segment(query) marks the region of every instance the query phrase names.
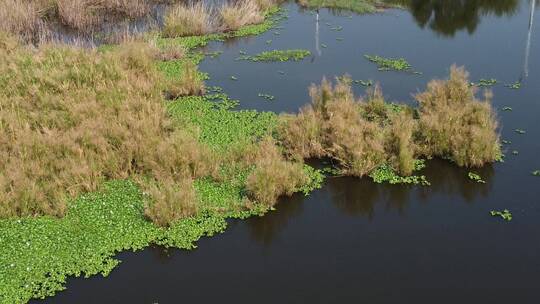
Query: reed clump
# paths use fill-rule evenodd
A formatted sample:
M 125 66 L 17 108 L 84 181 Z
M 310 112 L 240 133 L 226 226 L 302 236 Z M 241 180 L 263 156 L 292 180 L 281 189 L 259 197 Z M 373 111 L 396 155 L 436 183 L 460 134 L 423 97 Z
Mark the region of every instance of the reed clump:
M 242 1 L 228 2 L 219 9 L 219 13 L 222 24 L 222 30 L 227 31 L 236 30 L 246 25 L 257 24 L 264 21 L 264 12 L 261 6 L 265 7 L 267 5 L 265 1 L 259 4 L 254 0 L 240 0 Z
M 419 103 L 418 109 L 402 105 L 387 103 L 378 85 L 362 99 L 355 99 L 351 89 L 351 79 L 347 77 L 337 78 L 335 86 L 324 78 L 320 86 L 312 85 L 310 89 L 311 103 L 300 110 L 298 115 L 282 114 L 277 131 L 277 137 L 287 156 L 292 159 L 304 159 L 314 157 L 328 157 L 338 161 L 343 174 L 355 176 L 364 176 L 383 166 L 389 166 L 395 171 L 404 176 L 411 175 L 415 167 L 415 160 L 421 157 L 438 157 L 450 159 L 460 166 L 473 167 L 495 161 L 501 154 L 495 116 L 489 101 L 492 96 L 487 92 L 483 101 L 475 98 L 476 89 L 469 85 L 468 76 L 464 69 L 452 66 L 449 80 L 434 80 L 429 83 L 426 91 L 415 96 Z
M 468 74 L 463 67 L 452 66 L 450 70 L 450 78 L 446 80 L 432 80 L 428 85 L 426 91 L 415 96 L 419 104 L 419 133 L 420 137 L 419 144 L 421 153 L 430 156 L 437 156 L 451 159 L 460 166 L 475 167 L 497 160 L 501 154 L 497 121 L 495 113 L 491 105 L 492 93 L 485 90 L 484 98 L 480 100 L 475 97 L 478 88 L 469 85 Z
M 303 164 L 299 162 L 291 162 L 286 160 L 273 138 L 265 138 L 259 142 L 251 152 L 247 153 L 249 161 L 255 168 L 247 178 L 246 187 L 247 192 L 250 199 L 270 207 L 275 205 L 279 196 L 286 195 L 290 196 L 302 186 L 308 183 L 309 179 L 303 169 Z
M 0 45 L 0 74 L 9 76 L 0 78 L 0 217 L 47 215 L 61 216 L 66 212 L 68 200 L 81 193 L 96 190 L 104 180 L 132 178 L 152 195 L 149 200 L 159 206 L 170 202 L 162 201 L 172 198 L 173 189 L 178 184 L 197 177 L 213 175 L 216 169 L 215 154 L 197 142 L 197 133 L 179 128 L 169 119 L 162 101 L 162 78 L 155 68 L 152 49 L 140 44 L 125 45 L 117 50 L 103 53 L 67 47 L 45 46 L 33 51 L 15 44 L 3 36 Z M 183 206 L 176 215 L 191 214 Z M 162 213 L 149 211 L 149 216 Z M 158 190 L 163 191 L 163 195 L 156 195 Z
M 208 6 L 200 1 L 196 3 L 187 5 L 182 3 L 174 5 L 168 12 L 165 17 L 164 27 L 162 33 L 163 37 L 172 37 L 191 36 L 208 34 L 216 30 L 215 19 L 216 21 L 215 12 Z

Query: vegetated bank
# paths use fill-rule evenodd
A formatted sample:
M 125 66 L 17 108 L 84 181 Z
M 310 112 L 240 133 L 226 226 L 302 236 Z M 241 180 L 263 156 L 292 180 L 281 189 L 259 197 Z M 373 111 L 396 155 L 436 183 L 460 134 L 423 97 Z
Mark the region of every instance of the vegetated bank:
M 63 289 L 67 276 L 107 274 L 120 262 L 113 258 L 118 251 L 140 249 L 152 244 L 190 249 L 200 237 L 224 231 L 227 218 L 240 218 L 262 214 L 271 208 L 279 195 L 310 191 L 320 186 L 323 177 L 320 172 L 303 164 L 303 158 L 325 156 L 337 159 L 341 173 L 358 176 L 371 175 L 375 180 L 404 181 L 419 166 L 419 157 L 447 157 L 460 165 L 477 166 L 495 159 L 499 153 L 495 119 L 488 101 L 478 102 L 474 97 L 474 88 L 460 85 L 467 81 L 465 71 L 453 69 L 450 81 L 434 81 L 419 98 L 419 109 L 385 103 L 379 91 L 373 91 L 362 101 L 354 99 L 346 77 L 333 86 L 327 81 L 311 89 L 312 103 L 296 115 L 278 115 L 267 112 L 233 110 L 234 104 L 219 88 L 205 88 L 202 75 L 195 66 L 203 56 L 194 49 L 211 41 L 260 33 L 271 28 L 278 15 L 267 13 L 263 24 L 243 26 L 238 30 L 200 36 L 160 38 L 151 43 L 135 43 L 95 50 L 82 50 L 70 47 L 44 46 L 36 50 L 27 48 L 5 34 L 0 40 L 0 72 L 8 77 L 0 78 L 0 100 L 2 108 L 0 139 L 0 195 L 1 199 L 0 300 L 4 303 L 17 303 L 52 295 Z M 458 119 L 448 126 L 436 123 L 440 117 Z M 479 134 L 483 135 L 479 146 L 467 144 Z M 447 136 L 459 126 L 462 137 Z

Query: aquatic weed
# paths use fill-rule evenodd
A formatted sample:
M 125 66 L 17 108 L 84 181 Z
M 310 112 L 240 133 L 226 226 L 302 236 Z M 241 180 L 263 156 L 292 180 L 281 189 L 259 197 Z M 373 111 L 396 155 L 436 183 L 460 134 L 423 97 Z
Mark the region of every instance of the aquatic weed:
M 247 56 L 249 55 L 242 56 L 237 58 L 237 60 L 246 60 L 256 62 L 283 62 L 292 60 L 293 61 L 299 61 L 308 56 L 311 55 L 311 52 L 307 50 L 297 49 L 293 49 L 289 50 L 278 50 L 266 51 L 253 56 Z
M 378 65 L 378 71 L 388 71 L 392 70 L 399 71 L 412 71 L 412 66 L 403 58 L 386 58 L 376 55 L 363 55 L 366 59 Z
M 469 172 L 468 175 L 469 179 L 474 181 L 478 183 L 487 183 L 483 180 L 482 180 L 481 176 L 476 173 L 473 172 Z
M 507 221 L 511 221 L 512 219 L 512 215 L 510 211 L 506 209 L 505 209 L 502 211 L 491 210 L 490 213 L 492 216 L 496 216 L 500 217 L 504 220 Z

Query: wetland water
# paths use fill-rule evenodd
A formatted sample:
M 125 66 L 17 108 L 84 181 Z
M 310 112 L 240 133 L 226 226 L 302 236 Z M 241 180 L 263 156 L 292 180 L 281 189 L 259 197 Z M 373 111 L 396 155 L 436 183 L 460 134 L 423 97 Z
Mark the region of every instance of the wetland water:
M 370 179 L 328 178 L 323 187 L 307 197 L 300 195 L 282 199 L 273 213 L 242 221 L 232 221 L 224 234 L 201 240 L 194 251 L 169 250 L 150 248 L 140 252 L 118 254 L 123 263 L 106 278 L 69 279 L 66 291 L 39 303 L 177 303 L 182 301 L 202 303 L 359 303 L 538 303 L 540 279 L 540 178 L 531 175 L 531 171 L 540 169 L 540 27 L 537 22 L 530 25 L 531 1 L 411 1 L 410 10 L 389 10 L 380 14 L 361 16 L 320 10 L 318 27 L 315 15 L 292 4 L 285 5 L 289 17 L 280 24 L 283 28 L 272 30 L 260 36 L 209 45 L 206 51 L 224 51 L 219 57 L 206 59 L 200 67 L 212 77 L 206 83 L 220 86 L 233 98 L 240 100 L 240 108 L 292 112 L 309 101 L 307 89 L 310 83 L 318 83 L 324 75 L 331 77 L 348 73 L 354 78 L 379 82 L 387 99 L 413 104 L 412 93 L 422 90 L 431 78 L 447 76 L 450 64 L 465 65 L 474 80 L 494 78 L 499 81 L 492 89 L 500 123 L 501 138 L 512 142 L 505 146 L 506 161 L 474 171 L 482 176 L 486 184 L 475 183 L 466 176 L 469 171 L 440 160 L 429 161 L 423 172 L 432 185 L 428 187 L 374 184 Z M 307 48 L 313 55 L 301 61 L 271 64 L 235 61 L 241 50 L 251 55 L 265 50 Z M 404 57 L 422 75 L 394 72 L 378 72 L 376 66 L 363 58 L 364 53 L 389 57 Z M 514 217 L 510 223 L 489 215 L 490 210 L 510 209 Z M 510 89 L 503 85 L 522 80 L 521 89 Z M 257 96 L 259 92 L 273 95 L 277 98 L 271 102 Z M 356 94 L 363 94 L 364 88 L 356 85 Z M 514 129 L 524 129 L 526 134 L 518 134 Z M 511 107 L 513 111 L 502 111 L 505 106 Z

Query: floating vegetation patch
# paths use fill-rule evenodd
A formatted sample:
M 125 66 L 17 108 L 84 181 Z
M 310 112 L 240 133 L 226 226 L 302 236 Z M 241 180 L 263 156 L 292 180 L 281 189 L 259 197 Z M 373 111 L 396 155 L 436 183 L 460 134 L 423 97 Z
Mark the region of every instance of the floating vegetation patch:
M 275 96 L 269 94 L 259 93 L 258 96 L 259 97 L 263 98 L 269 101 L 273 101 L 275 98 Z
M 235 81 L 239 80 L 238 79 L 236 76 L 232 75 L 230 77 L 231 80 Z
M 368 81 L 360 80 L 353 80 L 351 81 L 355 84 L 358 84 L 363 86 L 365 87 L 369 87 L 373 85 L 374 84 L 372 80 L 366 80 Z
M 216 58 L 224 52 L 221 51 L 215 51 L 211 52 L 208 52 L 204 54 L 204 55 L 213 59 Z
M 298 4 L 304 7 L 312 9 L 325 8 L 351 11 L 359 14 L 372 13 L 376 12 L 382 7 L 390 7 L 393 5 L 385 1 L 379 0 L 298 0 Z M 347 18 L 352 18 L 352 16 L 348 14 Z M 331 25 L 328 22 L 327 25 Z
M 540 177 L 540 170 L 534 170 L 536 171 L 532 171 L 531 174 L 534 176 Z
M 338 26 L 331 27 L 330 30 L 335 31 L 339 31 L 343 30 L 343 27 L 338 25 Z
M 507 87 L 511 89 L 520 89 L 521 87 L 521 83 L 518 81 L 516 81 L 516 82 L 508 84 L 505 84 L 505 87 Z
M 502 211 L 491 210 L 490 213 L 493 216 L 500 217 L 504 220 L 507 221 L 511 221 L 512 219 L 512 215 L 510 211 L 506 209 L 505 209 Z
M 345 39 L 342 37 L 337 37 L 336 40 L 338 41 L 342 41 Z
M 412 72 L 412 66 L 403 58 L 386 58 L 376 55 L 363 55 L 366 59 L 378 65 L 378 71 L 392 71 L 390 70 L 399 71 L 407 71 Z
M 518 155 L 520 153 L 516 150 L 513 150 L 511 153 L 514 155 Z
M 400 176 L 390 165 L 384 164 L 368 175 L 372 178 L 374 182 L 379 183 L 402 184 L 408 184 L 428 186 L 431 185 L 424 175 Z M 419 159 L 421 160 L 415 160 L 414 165 L 414 171 L 422 170 L 425 166 L 425 160 Z
M 310 51 L 301 49 L 292 49 L 290 50 L 278 50 L 266 51 L 253 56 L 245 55 L 237 58 L 237 60 L 246 60 L 256 62 L 276 62 L 295 61 L 299 61 L 312 54 Z
M 481 176 L 476 173 L 472 172 L 469 172 L 468 175 L 469 179 L 478 183 L 485 183 L 483 184 L 487 183 L 481 178 Z
M 507 140 L 502 140 L 502 143 L 506 145 L 512 144 L 511 143 L 511 141 Z
M 501 109 L 504 111 L 510 111 L 514 110 L 510 107 L 506 106 Z
M 472 87 L 473 86 L 482 87 L 487 87 L 495 85 L 497 82 L 497 80 L 492 78 L 490 79 L 481 79 L 476 83 L 471 82 Z
M 524 134 L 527 132 L 525 130 L 521 129 L 515 129 L 514 131 L 519 134 Z

